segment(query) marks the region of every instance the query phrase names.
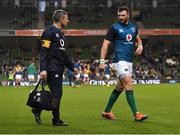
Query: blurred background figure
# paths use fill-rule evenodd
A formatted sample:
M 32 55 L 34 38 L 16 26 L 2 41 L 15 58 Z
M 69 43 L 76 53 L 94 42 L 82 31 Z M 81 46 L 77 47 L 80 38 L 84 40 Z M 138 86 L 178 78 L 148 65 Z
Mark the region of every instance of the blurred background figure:
M 80 76 L 81 78 L 81 71 L 80 60 L 76 61 L 74 64 L 74 68 L 78 69 L 77 70 L 77 74 L 75 76 L 74 86 L 76 87 L 80 87 L 80 85 L 81 81 L 80 83 L 81 79 Z
M 14 77 L 14 73 L 13 70 L 10 70 L 8 78 L 9 82 L 9 86 L 13 86 Z
M 27 72 L 28 76 L 29 86 L 33 85 L 31 84 L 35 82 L 35 77 L 37 73 L 34 62 L 32 61 L 30 61 L 28 67 L 27 68 Z
M 68 78 L 69 82 L 69 86 L 73 87 L 74 86 L 74 82 L 75 78 L 74 74 L 68 67 L 66 73 L 66 74 Z
M 21 62 L 17 62 L 15 68 L 14 66 L 15 78 L 15 86 L 21 87 L 20 86 L 20 84 L 22 80 L 22 77 L 23 69 L 20 63 Z

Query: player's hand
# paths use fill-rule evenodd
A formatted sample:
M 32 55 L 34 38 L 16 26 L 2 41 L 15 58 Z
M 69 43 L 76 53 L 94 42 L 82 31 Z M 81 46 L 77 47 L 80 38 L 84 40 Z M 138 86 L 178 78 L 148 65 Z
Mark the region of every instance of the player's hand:
M 141 55 L 143 50 L 143 48 L 142 47 L 138 47 L 135 52 L 136 55 Z
M 99 64 L 99 70 L 100 68 L 103 72 L 105 69 L 105 65 L 106 64 L 103 63 Z
M 46 79 L 47 77 L 47 71 L 41 71 L 40 74 L 40 79 Z

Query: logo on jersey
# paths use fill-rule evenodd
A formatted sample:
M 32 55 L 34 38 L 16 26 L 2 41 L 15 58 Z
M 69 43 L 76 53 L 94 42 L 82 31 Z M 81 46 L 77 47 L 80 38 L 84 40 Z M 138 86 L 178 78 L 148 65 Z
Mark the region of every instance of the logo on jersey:
M 60 37 L 58 33 L 56 33 L 56 37 L 59 38 Z
M 135 32 L 135 28 L 133 26 L 131 29 L 134 34 Z
M 124 32 L 123 29 L 119 29 L 120 34 L 121 33 Z
M 128 42 L 132 40 L 132 35 L 131 34 L 127 34 L 126 37 L 126 39 Z
M 64 46 L 64 40 L 62 39 L 60 39 L 60 44 L 63 48 Z
M 59 74 L 55 74 L 55 78 L 58 78 L 59 76 Z
M 129 71 L 127 67 L 126 69 L 123 70 L 127 72 L 128 71 Z

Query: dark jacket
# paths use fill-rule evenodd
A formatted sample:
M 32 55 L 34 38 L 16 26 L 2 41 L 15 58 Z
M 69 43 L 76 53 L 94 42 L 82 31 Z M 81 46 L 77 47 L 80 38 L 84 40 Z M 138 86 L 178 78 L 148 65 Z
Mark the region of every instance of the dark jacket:
M 41 43 L 40 58 L 40 71 L 54 71 L 62 73 L 64 72 L 64 68 L 66 67 L 73 71 L 73 64 L 66 53 L 65 49 L 64 38 L 64 34 L 61 30 L 57 28 L 53 25 L 51 26 L 43 32 L 41 39 Z

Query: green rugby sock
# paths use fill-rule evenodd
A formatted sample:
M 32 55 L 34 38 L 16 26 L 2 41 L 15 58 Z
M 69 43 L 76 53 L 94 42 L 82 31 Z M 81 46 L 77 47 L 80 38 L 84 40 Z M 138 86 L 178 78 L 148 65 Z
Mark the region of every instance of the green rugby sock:
M 126 98 L 131 109 L 134 115 L 136 114 L 137 110 L 134 97 L 133 92 L 132 90 L 126 90 Z
M 118 98 L 121 92 L 119 92 L 115 89 L 114 89 L 111 94 L 107 105 L 105 109 L 105 112 L 111 112 L 112 107 Z

